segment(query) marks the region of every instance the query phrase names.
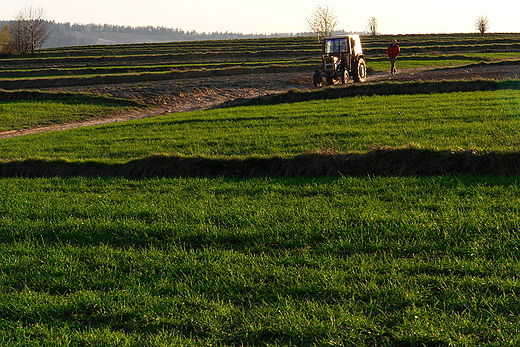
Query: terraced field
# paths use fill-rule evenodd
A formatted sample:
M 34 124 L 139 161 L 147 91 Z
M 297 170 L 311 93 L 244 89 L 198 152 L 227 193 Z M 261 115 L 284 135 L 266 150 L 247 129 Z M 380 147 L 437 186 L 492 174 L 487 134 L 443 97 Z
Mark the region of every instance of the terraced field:
M 309 72 L 320 65 L 320 45 L 311 39 L 304 38 L 192 42 L 183 42 L 163 44 L 96 46 L 56 49 L 40 51 L 35 57 L 3 59 L 0 71 L 0 88 L 8 89 L 57 87 L 125 83 L 247 74 L 260 74 L 272 72 Z M 396 36 L 403 50 L 403 54 L 400 60 L 400 69 L 429 68 L 516 59 L 520 48 L 515 34 L 502 34 L 483 37 L 475 35 L 416 35 Z M 365 36 L 362 40 L 371 74 L 387 70 L 385 49 L 390 37 L 380 36 Z

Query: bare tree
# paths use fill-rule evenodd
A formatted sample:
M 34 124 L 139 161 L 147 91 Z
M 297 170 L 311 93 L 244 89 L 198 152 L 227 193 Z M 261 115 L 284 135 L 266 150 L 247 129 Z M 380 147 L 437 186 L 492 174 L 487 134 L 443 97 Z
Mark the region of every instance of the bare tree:
M 367 31 L 372 35 L 377 35 L 377 28 L 378 24 L 377 19 L 373 16 L 368 20 L 367 25 Z
M 49 23 L 45 18 L 45 12 L 40 8 L 26 7 L 19 12 L 12 23 L 11 28 L 11 37 L 17 51 L 22 54 L 34 53 L 35 50 L 42 47 L 43 43 L 47 40 L 50 34 L 50 27 Z
M 482 16 L 481 14 L 477 19 L 475 23 L 475 28 L 479 31 L 481 35 L 483 35 L 488 31 L 490 26 L 490 22 L 487 16 Z
M 312 32 L 319 42 L 323 37 L 324 37 L 333 35 L 338 24 L 337 17 L 334 15 L 332 10 L 327 6 L 322 7 L 318 5 L 310 18 L 307 18 L 307 22 L 309 31 Z

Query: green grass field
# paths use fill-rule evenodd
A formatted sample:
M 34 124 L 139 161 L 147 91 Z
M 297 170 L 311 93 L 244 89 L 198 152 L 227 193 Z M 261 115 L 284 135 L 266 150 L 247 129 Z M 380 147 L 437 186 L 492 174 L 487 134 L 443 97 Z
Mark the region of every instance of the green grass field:
M 518 177 L 447 176 L 422 178 L 404 177 L 247 179 L 211 178 L 148 179 L 104 178 L 5 178 L 0 181 L 1 296 L 0 339 L 3 344 L 52 346 L 81 345 L 112 346 L 231 345 L 309 346 L 376 345 L 386 346 L 513 345 L 518 344 L 517 315 L 519 200 L 520 194 Z M 164 117 L 2 140 L 2 159 L 38 158 L 77 161 L 121 162 L 158 152 L 212 157 L 290 155 L 325 148 L 364 151 L 371 145 L 415 146 L 442 149 L 465 149 L 470 145 L 489 150 L 517 151 L 518 91 L 491 92 L 359 97 L 327 101 L 238 108 L 169 115 Z
M 191 177 L 138 179 L 83 175 L 66 177 L 0 178 L 0 346 L 515 346 L 519 345 L 519 278 L 520 181 L 518 176 L 459 176 L 403 177 L 398 176 L 257 178 Z M 428 149 L 432 151 L 518 153 L 519 143 L 520 91 L 512 89 L 490 91 L 384 96 L 369 96 L 190 112 L 92 127 L 0 140 L 1 164 L 30 165 L 13 176 L 30 176 L 34 158 L 53 166 L 58 159 L 72 165 L 88 162 L 98 165 L 120 164 L 159 155 L 218 160 L 281 157 L 291 158 L 308 152 L 365 153 L 376 147 Z M 47 96 L 33 93 L 22 101 L 4 91 L 0 105 L 3 129 L 15 129 L 94 117 L 139 106 L 108 98 Z M 76 66 L 86 56 L 108 65 L 128 67 L 126 57 L 181 54 L 186 51 L 260 52 L 267 41 L 253 41 L 106 46 L 43 51 L 35 58 L 5 60 L 4 69 L 37 67 L 69 56 Z M 518 34 L 490 36 L 464 35 L 408 35 L 397 39 L 417 55 L 399 62 L 413 66 L 438 55 L 437 67 L 491 58 L 474 51 L 497 44 L 500 52 L 515 45 Z M 309 39 L 275 40 L 263 50 L 266 56 L 289 47 L 313 49 Z M 383 50 L 389 37 L 366 37 L 367 52 Z M 449 53 L 456 46 L 465 47 L 462 54 Z M 504 51 L 499 59 L 515 58 Z
M 4 179 L 0 181 L 2 246 L 0 338 L 3 344 L 52 346 L 81 345 L 113 346 L 230 345 L 312 346 L 371 345 L 438 345 L 516 345 L 518 341 L 518 218 L 519 181 L 515 178 L 465 177 L 393 178 L 245 179 L 158 179 L 140 180 L 87 178 L 59 179 Z
M 518 151 L 520 120 L 517 113 L 520 102 L 520 92 L 512 89 L 486 92 L 380 96 L 346 98 L 342 99 L 263 106 L 250 106 L 190 113 L 181 113 L 150 119 L 145 119 L 96 127 L 83 128 L 4 140 L 1 145 L 1 158 L 5 161 L 21 158 L 50 160 L 63 159 L 70 161 L 95 161 L 107 163 L 121 163 L 157 154 L 189 157 L 198 156 L 210 158 L 237 158 L 281 156 L 289 157 L 312 151 L 365 152 L 374 147 L 414 148 L 440 150 Z

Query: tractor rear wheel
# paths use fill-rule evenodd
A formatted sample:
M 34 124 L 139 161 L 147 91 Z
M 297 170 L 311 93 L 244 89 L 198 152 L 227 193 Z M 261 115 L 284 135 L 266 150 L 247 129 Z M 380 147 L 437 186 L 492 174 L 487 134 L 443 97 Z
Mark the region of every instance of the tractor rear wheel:
M 354 64 L 353 69 L 353 77 L 355 82 L 364 82 L 366 81 L 367 73 L 366 63 L 364 59 L 363 58 L 359 58 Z
M 320 73 L 321 72 L 317 71 L 313 74 L 313 82 L 315 87 L 321 87 L 323 84 L 322 78 Z

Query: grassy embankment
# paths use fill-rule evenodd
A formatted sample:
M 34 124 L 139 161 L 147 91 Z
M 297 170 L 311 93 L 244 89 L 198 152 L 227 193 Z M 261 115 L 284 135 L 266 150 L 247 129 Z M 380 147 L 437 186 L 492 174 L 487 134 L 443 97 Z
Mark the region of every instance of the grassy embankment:
M 152 178 L 144 179 L 80 177 L 66 178 L 3 178 L 0 182 L 0 307 L 0 340 L 3 345 L 189 346 L 212 345 L 333 346 L 427 346 L 518 345 L 519 288 L 518 245 L 520 184 L 517 177 L 467 176 L 397 177 L 364 177 L 278 178 Z M 304 151 L 365 152 L 373 146 L 457 151 L 473 148 L 483 151 L 514 153 L 518 147 L 519 92 L 511 90 L 466 93 L 361 97 L 270 106 L 255 106 L 181 114 L 98 127 L 1 140 L 2 159 L 63 159 L 73 164 L 88 161 L 116 164 L 156 154 L 205 157 L 216 159 L 299 155 Z

